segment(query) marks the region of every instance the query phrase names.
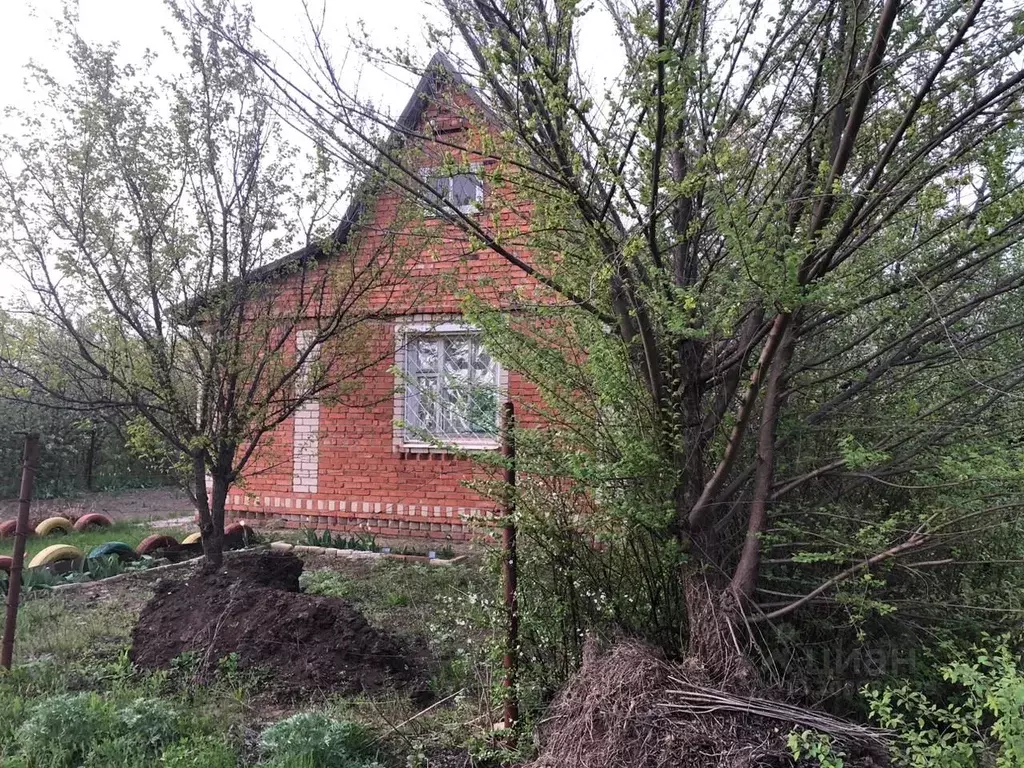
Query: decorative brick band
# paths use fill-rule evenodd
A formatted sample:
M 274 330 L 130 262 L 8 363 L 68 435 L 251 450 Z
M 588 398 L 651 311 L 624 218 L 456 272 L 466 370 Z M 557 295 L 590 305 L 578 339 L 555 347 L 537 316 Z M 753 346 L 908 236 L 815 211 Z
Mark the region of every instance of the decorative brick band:
M 407 536 L 461 540 L 469 539 L 473 521 L 486 521 L 495 517 L 495 511 L 483 508 L 399 503 L 378 501 L 331 499 L 318 499 L 284 495 L 229 494 L 226 506 L 233 519 L 250 521 L 256 524 L 278 521 L 288 528 L 309 528 L 367 532 L 377 535 Z

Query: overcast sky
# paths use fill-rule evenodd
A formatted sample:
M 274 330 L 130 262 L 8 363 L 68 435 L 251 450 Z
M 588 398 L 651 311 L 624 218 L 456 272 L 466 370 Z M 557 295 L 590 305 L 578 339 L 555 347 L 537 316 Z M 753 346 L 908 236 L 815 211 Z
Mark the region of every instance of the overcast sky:
M 24 105 L 24 66 L 33 60 L 59 73 L 67 65 L 64 51 L 55 47 L 53 40 L 53 19 L 61 14 L 62 0 L 2 0 L 0 33 L 0 105 Z M 97 42 L 117 42 L 126 60 L 138 61 L 147 48 L 163 51 L 162 27 L 170 24 L 171 20 L 162 0 L 80 0 L 79 32 L 86 39 Z M 418 0 L 385 0 L 378 2 L 335 1 L 327 3 L 327 28 L 333 32 L 339 54 L 343 52 L 349 30 L 355 32 L 362 21 L 375 39 L 407 43 L 418 51 L 426 51 L 421 32 L 425 16 L 433 10 Z M 298 50 L 305 36 L 306 24 L 300 0 L 251 0 L 258 26 L 276 43 Z M 361 87 L 397 109 L 408 95 L 406 85 L 371 69 L 356 73 L 356 67 L 349 67 L 352 78 L 359 74 Z M 257 42 L 274 55 L 274 45 L 258 36 Z
M 56 42 L 55 21 L 62 16 L 63 0 L 0 0 L 0 132 L 19 132 L 18 123 L 3 116 L 4 107 L 30 108 L 34 100 L 26 89 L 26 67 L 31 61 L 49 70 L 61 80 L 69 80 L 73 75 L 63 42 Z M 364 30 L 376 45 L 404 46 L 426 60 L 431 53 L 423 36 L 427 19 L 444 26 L 435 8 L 423 0 L 326 0 L 325 24 L 336 61 L 343 59 L 351 35 Z M 118 44 L 124 62 L 140 62 L 148 48 L 162 54 L 170 66 L 178 67 L 182 64 L 167 47 L 162 29 L 174 24 L 162 0 L 79 0 L 78 31 L 87 41 Z M 301 0 L 250 0 L 258 29 L 254 39 L 286 72 L 292 68 L 285 51 L 301 52 L 308 49 L 308 26 Z M 579 39 L 580 59 L 589 75 L 592 93 L 600 94 L 607 82 L 619 73 L 624 60 L 616 45 L 610 20 L 602 14 L 592 12 L 584 19 Z M 353 57 L 347 58 L 344 73 L 348 86 L 358 88 L 358 94 L 397 115 L 405 105 L 416 82 L 407 72 L 384 72 Z M 0 265 L 0 300 L 19 292 L 18 283 L 7 265 Z M 311 6 L 320 8 L 323 0 L 309 0 Z
M 24 93 L 24 66 L 33 60 L 58 73 L 67 71 L 66 53 L 53 42 L 53 19 L 61 14 L 62 0 L 0 0 L 0 106 L 26 106 L 28 102 Z M 404 45 L 425 56 L 430 56 L 423 38 L 424 20 L 440 21 L 436 9 L 421 0 L 327 0 L 326 29 L 331 31 L 339 59 L 347 46 L 348 32 L 356 33 L 362 24 L 374 41 L 391 45 Z M 126 60 L 138 61 L 147 49 L 163 50 L 161 28 L 171 22 L 163 0 L 79 0 L 79 33 L 89 41 L 117 42 Z M 257 41 L 271 56 L 284 58 L 275 44 L 297 51 L 303 50 L 308 29 L 300 0 L 251 0 L 257 24 L 264 36 L 257 35 Z M 581 58 L 591 74 L 592 84 L 599 89 L 605 80 L 616 75 L 622 61 L 613 42 L 610 22 L 600 14 L 591 12 L 585 20 L 580 41 Z M 402 79 L 350 61 L 345 74 L 359 82 L 360 93 L 399 112 L 410 94 L 408 78 Z

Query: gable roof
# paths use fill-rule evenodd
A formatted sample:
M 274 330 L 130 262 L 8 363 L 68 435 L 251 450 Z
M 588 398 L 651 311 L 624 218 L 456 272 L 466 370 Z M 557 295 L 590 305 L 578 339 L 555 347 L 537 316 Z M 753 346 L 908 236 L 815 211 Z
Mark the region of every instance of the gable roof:
M 485 104 L 476 88 L 469 84 L 442 52 L 436 52 L 432 57 L 409 100 L 384 145 L 389 149 L 398 149 L 411 131 L 415 131 L 427 107 L 445 87 L 453 85 L 470 97 L 481 111 L 490 118 L 495 119 L 492 110 Z M 355 225 L 367 206 L 366 202 L 371 196 L 377 181 L 371 174 L 355 191 L 339 225 L 329 239 L 333 248 L 345 245 Z M 312 243 L 254 270 L 247 276 L 247 283 L 268 279 L 272 280 L 289 267 L 323 255 L 323 246 L 319 243 Z

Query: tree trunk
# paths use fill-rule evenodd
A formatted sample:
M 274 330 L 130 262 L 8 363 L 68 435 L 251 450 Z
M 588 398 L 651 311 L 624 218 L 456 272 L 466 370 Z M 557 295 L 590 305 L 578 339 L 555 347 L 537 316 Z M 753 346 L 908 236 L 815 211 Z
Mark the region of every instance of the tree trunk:
M 194 494 L 199 520 L 199 524 L 206 563 L 205 568 L 209 570 L 216 570 L 221 567 L 223 558 L 223 502 L 221 506 L 220 525 L 216 525 L 216 518 L 213 512 L 215 505 L 216 480 L 214 480 L 214 487 L 208 491 L 206 483 L 206 464 L 205 459 L 202 455 L 193 457 L 193 476 Z
M 225 506 L 229 486 L 229 482 L 224 471 L 214 467 L 211 471 L 212 485 L 210 497 L 210 511 L 211 525 L 210 536 L 203 535 L 204 552 L 209 569 L 219 569 L 223 561 L 224 534 L 225 522 Z
M 688 636 L 687 665 L 691 682 L 695 684 L 709 684 L 738 693 L 747 692 L 755 688 L 759 675 L 747 655 L 747 632 L 738 623 L 739 613 L 734 599 L 724 578 L 720 577 L 718 569 L 701 562 L 695 556 L 682 575 L 687 610 Z
M 85 462 L 85 478 L 84 476 L 85 486 L 87 491 L 92 491 L 94 484 L 94 469 L 97 444 L 97 430 L 94 426 L 89 433 L 89 444 L 87 450 Z
M 753 499 L 749 507 L 747 531 L 741 556 L 733 574 L 731 589 L 740 605 L 753 601 L 759 575 L 762 554 L 761 539 L 768 527 L 769 499 L 775 479 L 775 447 L 779 422 L 783 405 L 783 394 L 786 372 L 795 347 L 796 333 L 792 327 L 781 344 L 779 353 L 773 362 L 767 381 L 756 450 Z

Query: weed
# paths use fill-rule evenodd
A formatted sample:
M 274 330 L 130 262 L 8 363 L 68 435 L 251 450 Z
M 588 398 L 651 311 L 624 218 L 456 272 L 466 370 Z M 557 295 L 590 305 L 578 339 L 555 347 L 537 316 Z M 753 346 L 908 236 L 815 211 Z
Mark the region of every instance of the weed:
M 347 766 L 351 768 L 368 768 L 375 756 L 374 739 L 370 731 L 360 724 L 336 720 L 322 713 L 300 713 L 272 725 L 263 732 L 260 742 L 262 748 L 269 758 L 269 765 L 279 768 L 298 766 L 313 768 L 329 768 L 333 766 Z
M 179 715 L 174 706 L 164 700 L 153 698 L 139 698 L 116 711 L 116 726 L 119 734 L 147 752 L 155 752 L 179 738 Z
M 331 597 L 352 598 L 357 590 L 354 582 L 342 574 L 331 570 L 318 570 L 316 571 L 304 571 L 299 578 L 305 592 Z
M 90 558 L 86 561 L 85 566 L 86 570 L 94 580 L 99 580 L 123 573 L 125 569 L 119 557 L 115 555 L 110 555 L 94 558 Z
M 96 743 L 102 740 L 113 731 L 114 714 L 110 706 L 96 693 L 79 693 L 75 694 L 61 694 L 44 699 L 33 706 L 28 717 L 18 728 L 15 734 L 15 740 L 22 754 L 30 756 L 41 765 L 58 767 L 80 765 Z
M 152 762 L 152 756 L 140 745 L 130 737 L 120 737 L 98 743 L 89 753 L 82 768 L 134 768 Z

